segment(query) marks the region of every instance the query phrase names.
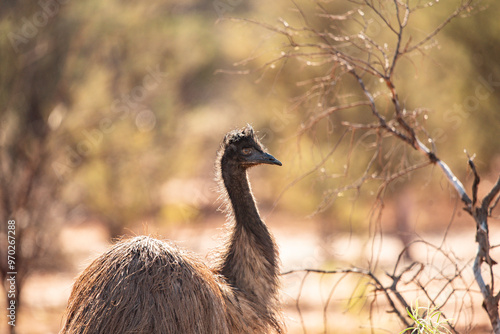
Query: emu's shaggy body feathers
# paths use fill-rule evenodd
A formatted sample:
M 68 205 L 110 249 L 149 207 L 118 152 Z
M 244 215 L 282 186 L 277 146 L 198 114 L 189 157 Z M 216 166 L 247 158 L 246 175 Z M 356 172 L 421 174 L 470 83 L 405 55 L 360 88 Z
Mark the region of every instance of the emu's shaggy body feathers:
M 98 258 L 80 275 L 70 298 L 67 313 L 67 320 L 63 333 L 221 333 L 230 333 L 224 317 L 225 307 L 220 286 L 210 269 L 190 254 L 162 241 L 146 236 L 140 236 L 117 244 Z

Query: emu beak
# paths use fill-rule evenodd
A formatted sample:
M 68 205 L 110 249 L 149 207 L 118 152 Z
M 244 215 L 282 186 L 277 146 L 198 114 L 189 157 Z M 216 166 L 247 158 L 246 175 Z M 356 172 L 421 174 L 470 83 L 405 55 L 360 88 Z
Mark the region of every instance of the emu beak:
M 276 165 L 282 166 L 282 163 L 271 155 L 263 152 L 258 155 L 258 157 L 255 157 L 254 161 L 257 163 L 265 164 Z

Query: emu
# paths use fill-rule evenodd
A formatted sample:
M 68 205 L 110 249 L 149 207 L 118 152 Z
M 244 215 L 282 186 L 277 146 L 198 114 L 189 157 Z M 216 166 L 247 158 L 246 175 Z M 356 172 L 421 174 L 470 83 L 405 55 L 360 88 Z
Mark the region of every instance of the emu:
M 213 333 L 283 333 L 284 329 L 279 306 L 279 261 L 276 243 L 259 214 L 247 176 L 247 169 L 260 164 L 283 165 L 268 153 L 258 139 L 250 125 L 240 130 L 233 130 L 225 136 L 217 155 L 216 166 L 216 176 L 225 201 L 229 225 L 229 235 L 217 261 L 209 266 L 192 254 L 173 245 L 147 236 L 140 236 L 119 242 L 91 263 L 77 279 L 72 290 L 66 311 L 64 326 L 60 333 Z

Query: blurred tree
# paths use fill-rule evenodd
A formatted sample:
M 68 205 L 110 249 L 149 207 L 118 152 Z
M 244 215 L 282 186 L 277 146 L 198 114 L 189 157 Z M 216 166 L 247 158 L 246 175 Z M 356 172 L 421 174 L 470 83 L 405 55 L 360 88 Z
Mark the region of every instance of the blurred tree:
M 0 65 L 1 78 L 0 87 L 0 122 L 1 126 L 0 179 L 1 258 L 0 262 L 2 286 L 8 290 L 6 278 L 7 272 L 17 271 L 15 301 L 17 311 L 21 303 L 22 289 L 26 277 L 36 269 L 47 269 L 59 264 L 60 255 L 58 251 L 58 231 L 60 224 L 61 207 L 56 199 L 63 183 L 52 170 L 50 161 L 62 151 L 62 143 L 56 141 L 55 136 L 60 120 L 51 113 L 56 109 L 63 110 L 71 104 L 67 85 L 61 80 L 66 64 L 72 34 L 78 23 L 67 21 L 61 13 L 65 9 L 57 3 L 50 3 L 31 4 L 11 1 L 4 3 L 1 11 L 2 35 L 0 50 L 2 61 Z M 9 219 L 15 219 L 15 270 L 7 267 L 6 245 L 7 223 Z M 16 328 L 9 325 L 12 333 Z

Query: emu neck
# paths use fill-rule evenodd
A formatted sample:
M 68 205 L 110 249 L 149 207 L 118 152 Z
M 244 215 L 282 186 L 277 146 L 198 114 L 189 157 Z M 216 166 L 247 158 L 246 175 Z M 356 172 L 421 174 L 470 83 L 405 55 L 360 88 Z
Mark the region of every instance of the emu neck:
M 251 230 L 259 227 L 263 225 L 251 190 L 246 170 L 239 169 L 232 171 L 223 172 L 223 181 L 230 200 L 232 209 L 236 223 L 236 225 L 247 228 Z
M 260 217 L 252 194 L 245 169 L 239 167 L 231 168 L 222 164 L 222 178 L 229 197 L 234 216 L 234 225 L 229 244 L 225 252 L 221 266 L 220 272 L 231 285 L 245 293 L 249 299 L 262 306 L 272 305 L 277 291 L 277 279 L 278 271 L 276 246 L 266 226 Z

